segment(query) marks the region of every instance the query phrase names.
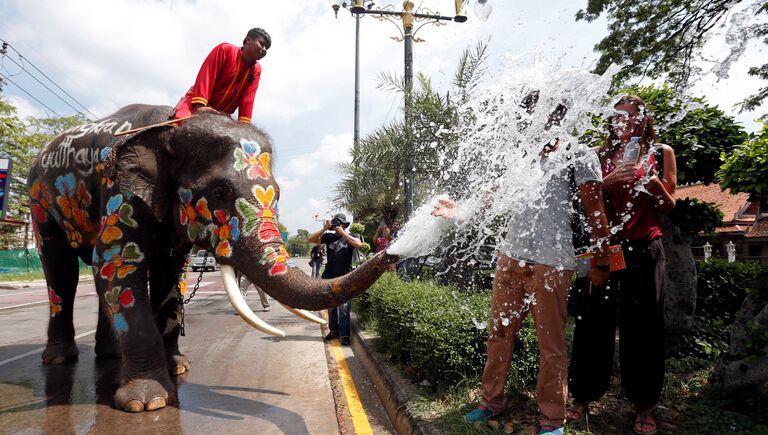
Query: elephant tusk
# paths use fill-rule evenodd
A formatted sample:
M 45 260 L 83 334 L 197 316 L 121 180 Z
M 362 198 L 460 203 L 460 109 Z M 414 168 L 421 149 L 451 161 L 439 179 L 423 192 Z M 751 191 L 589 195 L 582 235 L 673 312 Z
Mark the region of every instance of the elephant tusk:
M 327 321 L 324 319 L 315 315 L 308 311 L 300 309 L 296 309 L 281 303 L 283 307 L 295 315 L 305 320 L 322 325 L 326 325 Z
M 221 265 L 220 270 L 225 290 L 230 302 L 236 311 L 245 322 L 258 330 L 271 335 L 281 337 L 287 336 L 284 331 L 273 327 L 262 320 L 254 314 L 247 304 L 242 294 L 239 289 L 234 269 L 230 266 L 226 265 Z

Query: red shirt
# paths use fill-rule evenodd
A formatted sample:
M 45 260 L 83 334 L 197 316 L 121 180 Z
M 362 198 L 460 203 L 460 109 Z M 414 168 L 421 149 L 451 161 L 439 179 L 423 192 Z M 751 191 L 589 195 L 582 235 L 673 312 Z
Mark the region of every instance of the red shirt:
M 175 120 L 192 114 L 192 105 L 197 104 L 210 107 L 225 113 L 232 114 L 237 108 L 239 122 L 250 123 L 253 109 L 253 105 L 261 74 L 261 65 L 257 62 L 251 66 L 246 65 L 241 52 L 241 48 L 228 43 L 222 43 L 212 50 L 203 63 L 194 84 L 177 105 L 174 116 Z
M 649 193 L 637 191 L 635 187 L 637 183 L 645 174 L 645 170 L 641 165 L 635 173 L 635 180 L 631 182 L 604 187 L 605 211 L 611 227 L 618 227 L 625 220 L 623 226 L 613 238 L 624 239 L 634 241 L 638 240 L 651 241 L 661 236 L 660 217 L 653 203 L 654 199 Z M 602 169 L 603 178 L 611 173 L 616 167 L 611 163 L 603 163 Z M 649 162 L 656 171 L 656 162 L 654 154 L 649 157 Z

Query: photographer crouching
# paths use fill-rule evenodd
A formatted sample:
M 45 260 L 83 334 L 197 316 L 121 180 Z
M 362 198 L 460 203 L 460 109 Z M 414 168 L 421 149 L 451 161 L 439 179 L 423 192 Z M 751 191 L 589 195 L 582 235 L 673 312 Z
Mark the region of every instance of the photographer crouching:
M 360 248 L 362 244 L 360 238 L 346 232 L 349 222 L 344 214 L 338 213 L 329 221 L 325 221 L 323 228 L 309 236 L 308 241 L 312 243 L 321 243 L 326 245 L 327 262 L 321 278 L 326 279 L 334 278 L 350 273 L 354 250 Z M 328 310 L 329 324 L 330 333 L 323 338 L 327 340 L 339 338 L 342 345 L 350 345 L 350 314 L 351 300 L 339 306 Z

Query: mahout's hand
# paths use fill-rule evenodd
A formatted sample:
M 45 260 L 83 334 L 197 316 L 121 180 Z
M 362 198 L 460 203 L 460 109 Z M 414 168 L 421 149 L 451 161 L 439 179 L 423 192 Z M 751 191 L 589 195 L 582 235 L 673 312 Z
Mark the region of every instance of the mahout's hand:
M 434 208 L 430 215 L 437 217 L 442 217 L 448 219 L 454 217 L 457 210 L 457 203 L 449 199 L 438 199 L 438 202 L 433 206 Z

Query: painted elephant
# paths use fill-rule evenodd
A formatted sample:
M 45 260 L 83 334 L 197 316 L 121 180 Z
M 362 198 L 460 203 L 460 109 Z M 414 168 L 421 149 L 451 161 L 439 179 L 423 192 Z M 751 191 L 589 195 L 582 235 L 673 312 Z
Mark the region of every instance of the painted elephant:
M 261 321 L 248 307 L 240 293 L 235 278 L 236 269 L 294 312 L 311 319 L 302 309 L 316 310 L 339 305 L 365 290 L 395 259 L 382 253 L 347 276 L 332 280 L 313 279 L 287 264 L 288 257 L 277 228 L 276 206 L 280 193 L 271 169 L 272 142 L 263 131 L 215 114 L 200 115 L 179 126 L 162 126 L 119 137 L 114 134 L 168 120 L 171 107 L 130 105 L 107 118 L 63 132 L 41 150 L 31 170 L 28 183 L 35 234 L 48 286 L 50 310 L 47 345 L 42 355 L 44 364 L 61 364 L 76 358 L 78 351 L 74 341 L 73 305 L 78 279 L 78 257 L 92 266 L 100 306 L 95 349 L 99 357 L 122 357 L 123 381 L 114 398 L 119 408 L 135 412 L 161 408 L 174 399 L 175 393 L 169 376 L 186 372 L 190 364 L 179 350 L 180 308 L 177 283 L 187 254 L 194 245 L 213 253 L 221 266 L 223 281 L 231 302 L 244 320 L 269 334 L 285 334 Z

